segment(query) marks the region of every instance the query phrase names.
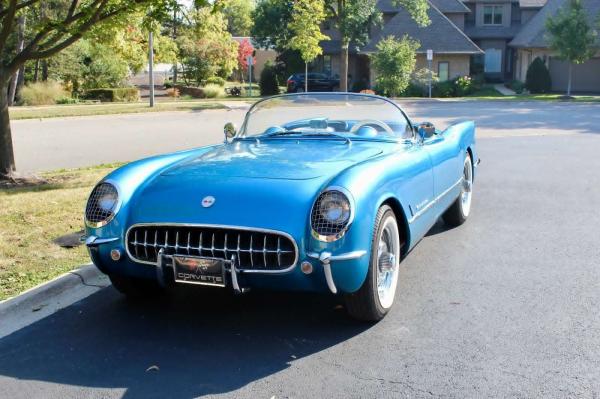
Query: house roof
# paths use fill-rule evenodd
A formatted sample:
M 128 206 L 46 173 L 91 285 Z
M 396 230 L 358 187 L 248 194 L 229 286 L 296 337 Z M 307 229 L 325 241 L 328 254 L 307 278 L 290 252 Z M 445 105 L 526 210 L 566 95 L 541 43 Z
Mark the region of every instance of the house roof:
M 377 51 L 377 45 L 384 37 L 393 36 L 400 38 L 406 34 L 412 38 L 419 41 L 421 46 L 417 52 L 421 53 L 426 52 L 427 49 L 431 49 L 435 52 L 449 54 L 475 54 L 482 53 L 481 49 L 444 15 L 433 5 L 428 9 L 428 14 L 431 21 L 430 25 L 426 27 L 421 27 L 414 21 L 406 10 L 402 9 L 388 22 L 384 26 L 380 31 L 374 34 L 371 40 L 359 53 L 371 53 Z
M 540 8 L 544 6 L 547 2 L 547 0 L 519 0 L 519 4 L 521 8 Z
M 521 24 L 517 25 L 513 25 L 509 27 L 501 26 L 465 26 L 465 33 L 472 39 L 510 39 L 516 36 L 521 28 Z
M 470 9 L 466 6 L 459 0 L 428 0 L 430 4 L 434 6 L 443 13 L 470 13 Z M 378 0 L 377 6 L 380 11 L 384 13 L 394 13 L 400 11 L 401 7 L 393 4 L 395 0 Z
M 538 48 L 544 48 L 549 47 L 545 38 L 545 23 L 548 17 L 556 14 L 561 7 L 567 4 L 567 0 L 548 0 L 546 5 L 530 20 L 523 27 L 520 31 L 508 45 L 515 47 Z M 600 12 L 600 1 L 596 0 L 582 0 L 583 6 L 592 24 L 594 23 L 594 19 Z

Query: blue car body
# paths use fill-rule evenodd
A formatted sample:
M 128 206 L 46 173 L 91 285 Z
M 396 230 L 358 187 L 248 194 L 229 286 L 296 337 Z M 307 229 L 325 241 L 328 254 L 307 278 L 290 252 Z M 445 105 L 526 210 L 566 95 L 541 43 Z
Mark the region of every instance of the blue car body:
M 164 264 L 138 263 L 128 250 L 127 233 L 132 226 L 154 225 L 211 226 L 236 226 L 241 228 L 280 232 L 292 238 L 297 248 L 297 255 L 293 266 L 283 271 L 239 273 L 239 277 L 244 287 L 290 290 L 351 293 L 357 291 L 365 280 L 369 265 L 375 216 L 380 206 L 387 203 L 394 209 L 403 234 L 402 255 L 408 253 L 424 236 L 446 209 L 459 197 L 465 156 L 478 161 L 474 123 L 464 121 L 428 137 L 416 133 L 413 140 L 381 140 L 375 139 L 353 140 L 351 144 L 332 138 L 258 140 L 246 139 L 149 158 L 131 163 L 114 171 L 103 180 L 118 188 L 119 207 L 111 221 L 102 227 L 86 226 L 90 254 L 94 263 L 102 272 L 159 281 L 164 279 Z M 352 223 L 342 238 L 332 242 L 317 240 L 312 232 L 310 218 L 312 205 L 320 194 L 328 187 L 340 187 L 352 198 L 354 217 Z M 328 285 L 325 268 L 319 258 L 324 252 L 332 256 L 329 265 L 335 288 Z M 314 266 L 314 272 L 305 275 L 299 266 L 305 261 Z M 201 206 L 202 199 L 212 197 L 215 204 L 209 207 Z M 111 255 L 113 249 L 127 255 L 115 260 Z

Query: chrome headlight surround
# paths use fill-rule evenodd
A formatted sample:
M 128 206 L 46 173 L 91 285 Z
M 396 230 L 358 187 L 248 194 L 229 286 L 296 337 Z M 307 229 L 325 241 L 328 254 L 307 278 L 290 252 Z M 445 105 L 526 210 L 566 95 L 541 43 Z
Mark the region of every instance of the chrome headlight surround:
M 105 226 L 112 221 L 120 209 L 122 201 L 121 200 L 120 192 L 117 185 L 111 181 L 101 181 L 93 189 L 87 201 L 84 218 L 86 226 L 93 228 L 100 228 Z
M 310 215 L 310 219 L 312 236 L 319 241 L 328 242 L 333 242 L 339 240 L 346 234 L 354 219 L 355 209 L 353 197 L 347 189 L 337 186 L 331 186 L 321 192 L 313 204 Z

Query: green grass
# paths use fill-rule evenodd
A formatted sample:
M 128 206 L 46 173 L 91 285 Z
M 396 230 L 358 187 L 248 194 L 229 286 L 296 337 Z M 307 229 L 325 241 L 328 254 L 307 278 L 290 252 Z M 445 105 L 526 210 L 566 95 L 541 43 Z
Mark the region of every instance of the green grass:
M 28 119 L 37 119 L 63 117 L 102 115 L 153 112 L 176 111 L 193 111 L 211 109 L 221 109 L 226 107 L 217 100 L 197 100 L 193 101 L 185 101 L 157 102 L 153 108 L 150 108 L 147 103 L 116 103 L 73 105 L 61 105 L 30 107 L 10 107 L 10 114 L 11 120 Z
M 88 196 L 95 183 L 119 165 L 113 164 L 89 168 L 55 171 L 40 175 L 47 183 L 13 188 L 0 188 L 0 301 L 40 284 L 90 261 L 87 252 L 83 246 L 71 249 L 62 248 L 51 241 L 56 238 L 63 235 L 77 232 L 83 229 L 83 211 Z
M 600 102 L 600 96 L 590 96 L 580 95 L 573 96 L 573 99 L 569 100 L 564 100 L 563 98 L 564 94 L 523 94 L 504 96 L 495 89 L 491 87 L 486 87 L 466 97 L 470 99 L 493 100 L 531 101 L 560 101 L 583 102 Z

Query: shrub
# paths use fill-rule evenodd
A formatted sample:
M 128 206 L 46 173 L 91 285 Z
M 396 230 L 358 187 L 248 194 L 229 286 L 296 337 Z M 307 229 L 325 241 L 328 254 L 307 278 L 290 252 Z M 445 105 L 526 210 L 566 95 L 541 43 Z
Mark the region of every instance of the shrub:
M 95 89 L 88 90 L 85 94 L 86 99 L 94 100 L 98 100 L 104 102 L 134 102 L 139 101 L 139 89 L 132 87 L 127 88 L 117 88 Z
M 64 90 L 60 83 L 53 81 L 49 81 L 45 82 L 40 82 L 29 84 L 22 88 L 20 95 L 20 102 L 24 105 L 53 105 L 63 98 L 69 98 L 70 94 Z
M 522 94 L 525 88 L 525 84 L 522 82 L 518 80 L 513 80 L 507 83 L 507 87 L 514 91 L 518 94 Z
M 169 97 L 175 98 L 179 98 L 180 96 L 180 92 L 178 89 L 174 88 L 170 88 L 166 90 L 166 95 Z
M 471 94 L 474 90 L 474 85 L 471 78 L 468 76 L 462 76 L 454 79 L 454 95 L 461 97 Z
M 226 82 L 225 79 L 224 79 L 220 77 L 216 76 L 214 77 L 210 77 L 205 81 L 205 85 L 216 85 L 222 87 L 224 87 Z
M 410 82 L 406 89 L 403 91 L 402 96 L 405 97 L 422 97 L 427 95 L 428 93 L 428 86 L 422 86 L 418 84 L 415 82 Z
M 365 90 L 369 89 L 369 87 L 368 83 L 364 80 L 361 80 L 354 82 L 351 89 L 352 92 L 359 93 Z
M 432 91 L 432 96 L 437 97 L 444 98 L 453 97 L 455 92 L 455 87 L 454 82 L 450 81 L 445 81 L 443 82 L 439 82 L 433 86 Z
M 532 62 L 527 71 L 525 86 L 531 93 L 546 93 L 550 92 L 552 84 L 550 74 L 544 62 L 538 57 Z
M 277 76 L 277 72 L 275 68 L 271 62 L 267 62 L 264 67 L 263 71 L 261 73 L 259 85 L 260 87 L 260 93 L 262 96 L 275 95 L 279 94 L 279 80 Z
M 213 98 L 224 97 L 225 93 L 223 87 L 219 85 L 213 84 L 209 84 L 202 88 L 202 89 L 206 98 Z
M 76 98 L 68 97 L 62 97 L 56 100 L 56 104 L 64 105 L 71 104 L 78 104 L 79 102 L 80 101 Z
M 420 47 L 419 43 L 411 39 L 406 34 L 401 40 L 397 40 L 394 36 L 390 36 L 380 41 L 377 46 L 377 51 L 372 55 L 371 60 L 372 65 L 377 74 L 376 82 L 379 89 L 384 95 L 392 97 L 400 95 L 409 85 L 416 62 L 416 50 Z

